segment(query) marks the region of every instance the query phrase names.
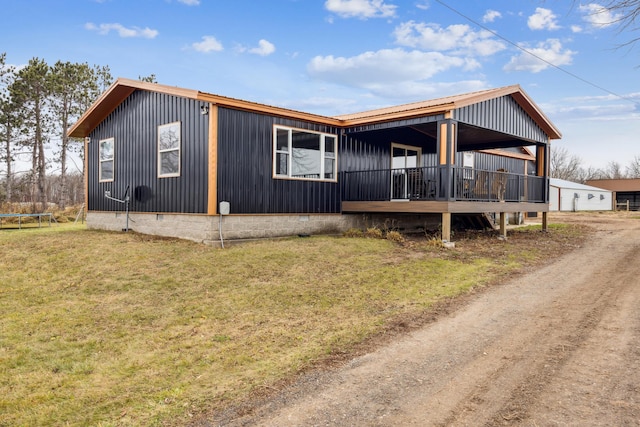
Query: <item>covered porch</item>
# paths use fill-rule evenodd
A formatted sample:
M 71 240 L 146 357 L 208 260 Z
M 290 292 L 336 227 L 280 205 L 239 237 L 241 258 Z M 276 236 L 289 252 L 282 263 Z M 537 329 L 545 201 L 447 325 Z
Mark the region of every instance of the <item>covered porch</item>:
M 518 212 L 540 212 L 546 230 L 549 195 L 549 158 L 550 140 L 560 138 L 560 133 L 518 86 L 503 88 L 402 106 L 401 110 L 387 109 L 340 117 L 350 124 L 343 132 L 341 166 L 341 207 L 343 213 L 434 213 L 442 215 L 442 240 L 451 241 L 451 214 L 499 213 L 501 234 L 506 237 L 506 214 Z
M 419 214 L 430 213 L 442 215 L 442 241 L 451 241 L 451 214 L 492 213 L 499 213 L 500 236 L 506 237 L 506 213 L 539 212 L 543 215 L 542 227 L 546 231 L 548 206 L 547 198 L 548 178 L 498 171 L 480 170 L 465 168 L 424 167 L 412 168 L 346 172 L 343 174 L 342 209 L 343 213 L 408 213 Z

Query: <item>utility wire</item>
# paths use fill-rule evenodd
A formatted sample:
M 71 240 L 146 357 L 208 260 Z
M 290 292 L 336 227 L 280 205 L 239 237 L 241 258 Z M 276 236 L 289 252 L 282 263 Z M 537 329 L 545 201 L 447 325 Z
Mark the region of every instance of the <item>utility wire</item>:
M 467 20 L 485 30 L 504 41 L 522 51 L 530 55 L 556 69 L 595 88 L 621 99 L 631 102 L 637 106 L 640 106 L 640 103 L 631 98 L 618 94 L 581 77 L 559 66 L 554 64 L 519 45 L 494 31 L 445 3 L 441 0 L 434 0 L 438 3 Z

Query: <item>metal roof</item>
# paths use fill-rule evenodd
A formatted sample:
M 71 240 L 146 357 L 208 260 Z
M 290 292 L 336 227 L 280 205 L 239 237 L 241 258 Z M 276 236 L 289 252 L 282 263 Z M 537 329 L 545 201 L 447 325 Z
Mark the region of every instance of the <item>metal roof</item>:
M 562 188 L 577 190 L 591 191 L 610 192 L 610 190 L 582 184 L 570 181 L 560 179 L 556 178 L 550 178 L 550 185 L 555 187 Z
M 187 89 L 129 79 L 119 78 L 106 90 L 69 130 L 69 135 L 73 137 L 85 137 L 135 90 L 145 90 L 200 100 L 226 107 L 321 123 L 333 126 L 350 126 L 375 123 L 415 117 L 450 113 L 455 109 L 502 96 L 512 96 L 516 101 L 546 133 L 550 139 L 558 139 L 562 136 L 559 131 L 522 89 L 519 85 L 515 85 L 406 104 L 335 117 L 329 117 L 273 106 Z

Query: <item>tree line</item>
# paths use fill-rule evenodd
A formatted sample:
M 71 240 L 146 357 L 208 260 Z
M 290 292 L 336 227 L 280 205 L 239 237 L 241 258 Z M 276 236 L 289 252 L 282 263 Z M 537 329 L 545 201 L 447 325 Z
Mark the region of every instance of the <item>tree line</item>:
M 557 178 L 580 183 L 584 183 L 589 180 L 598 179 L 613 179 L 640 178 L 640 156 L 636 156 L 625 166 L 618 162 L 612 161 L 602 168 L 583 167 L 581 157 L 570 153 L 565 147 L 552 147 L 550 159 L 550 177 Z
M 78 176 L 82 187 L 82 165 L 70 165 L 69 153 L 76 152 L 82 157 L 83 141 L 68 137 L 67 130 L 113 81 L 109 67 L 58 61 L 53 66 L 38 58 L 32 58 L 26 66 L 17 69 L 7 63 L 6 52 L 0 55 L 0 169 L 3 173 L 0 190 L 0 202 L 29 202 L 33 211 L 46 210 L 50 201 L 64 208 L 69 202 L 78 203 Z M 30 168 L 16 171 L 15 163 L 18 158 L 25 159 Z

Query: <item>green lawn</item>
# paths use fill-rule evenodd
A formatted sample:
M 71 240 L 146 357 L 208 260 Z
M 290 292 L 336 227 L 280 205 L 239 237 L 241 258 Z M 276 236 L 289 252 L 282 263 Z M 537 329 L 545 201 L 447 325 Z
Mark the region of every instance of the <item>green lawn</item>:
M 583 232 L 573 227 L 553 227 L 550 233 L 540 233 L 538 227 L 512 233 L 506 243 L 487 236 L 459 237 L 457 249 L 444 250 L 425 237 L 401 244 L 379 239 L 325 237 L 298 238 L 242 244 L 222 250 L 185 241 L 147 237 L 133 233 L 113 233 L 85 230 L 82 226 L 55 225 L 50 228 L 0 231 L 0 426 L 27 425 L 180 425 L 191 417 L 217 410 L 328 358 L 332 353 L 345 351 L 405 318 L 414 318 L 425 313 L 434 302 L 490 283 L 524 266 L 541 262 L 551 250 L 554 254 L 571 247 Z

